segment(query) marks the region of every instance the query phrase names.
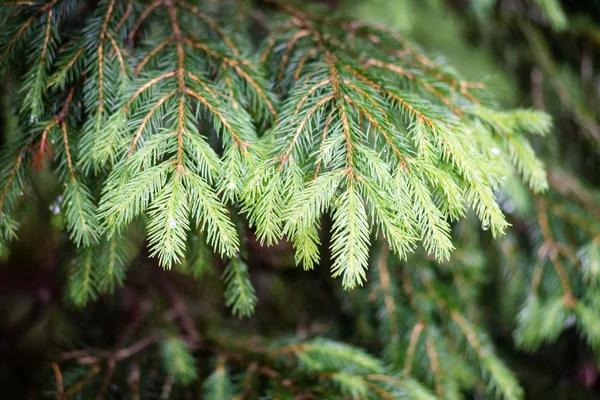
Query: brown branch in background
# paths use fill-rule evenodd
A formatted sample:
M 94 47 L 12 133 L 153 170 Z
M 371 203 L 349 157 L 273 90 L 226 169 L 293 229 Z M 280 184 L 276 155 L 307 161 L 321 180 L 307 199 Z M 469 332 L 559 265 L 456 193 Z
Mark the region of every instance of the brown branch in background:
M 1 5 L 2 6 L 6 7 L 13 6 L 33 6 L 38 4 L 36 2 L 28 1 L 14 1 L 12 2 L 6 2 Z
M 587 211 L 593 214 L 596 218 L 600 219 L 600 207 L 598 207 L 598 200 L 594 198 L 591 194 L 576 177 L 563 170 L 551 169 L 547 169 L 547 175 L 550 186 L 564 196 L 573 197 L 586 208 Z
M 408 348 L 407 348 L 403 371 L 405 376 L 408 377 L 411 375 L 412 365 L 417 344 L 424 328 L 424 323 L 418 322 L 414 327 L 412 331 L 410 339 Z
M 141 339 L 130 346 L 122 349 L 116 352 L 112 358 L 113 360 L 118 361 L 128 358 L 135 354 L 140 352 L 158 340 L 159 336 L 153 333 L 146 337 Z
M 61 360 L 64 361 L 81 358 L 91 357 L 87 350 L 72 350 L 74 351 L 63 352 L 61 355 Z
M 541 258 L 538 258 L 535 265 L 533 274 L 531 282 L 532 292 L 534 295 L 538 295 L 538 290 L 541 283 L 541 279 L 543 274 L 543 262 Z
M 240 394 L 231 400 L 241 400 L 246 399 L 249 395 L 252 389 L 252 380 L 257 372 L 259 368 L 259 364 L 256 362 L 251 362 L 247 368 L 244 380 L 242 384 L 242 390 Z
M 129 1 L 123 14 L 121 18 L 116 25 L 114 32 L 119 32 L 126 22 L 133 8 L 133 4 L 132 1 Z
M 195 350 L 201 343 L 201 337 L 196 327 L 193 319 L 189 313 L 185 304 L 182 300 L 177 290 L 166 274 L 159 278 L 159 283 L 165 295 L 171 304 L 171 308 L 182 330 L 185 335 L 185 339 L 190 349 Z
M 127 379 L 127 381 L 131 388 L 132 392 L 132 400 L 141 400 L 140 395 L 140 385 L 139 387 L 140 379 L 140 367 L 138 362 L 132 364 L 130 373 Z
M 174 377 L 170 375 L 168 376 L 167 376 L 161 390 L 161 395 L 160 400 L 165 400 L 169 399 L 172 389 L 172 387 L 174 383 Z
M 475 352 L 480 359 L 485 358 L 485 351 L 482 344 L 478 338 L 476 332 L 470 327 L 470 323 L 464 315 L 448 304 L 446 300 L 441 298 L 436 292 L 434 288 L 431 284 L 430 278 L 421 273 L 421 280 L 430 294 L 431 294 L 440 310 L 444 310 L 456 324 L 460 329 Z
M 443 398 L 443 390 L 442 383 L 443 375 L 440 369 L 439 356 L 431 337 L 429 333 L 425 332 L 426 338 L 426 351 L 430 361 L 429 368 L 433 374 L 435 390 L 439 398 Z M 425 318 L 414 299 L 414 289 L 412 284 L 412 280 L 409 274 L 403 269 L 402 272 L 402 284 L 404 292 L 408 299 L 412 309 L 415 311 L 418 320 L 421 325 L 423 325 L 423 329 L 427 327 L 427 323 Z
M 128 340 L 131 337 L 137 332 L 145 318 L 152 309 L 152 300 L 142 296 L 137 296 L 137 293 L 133 293 L 132 289 L 126 286 L 123 290 L 123 296 L 122 309 L 129 309 L 133 308 L 132 312 L 126 316 L 126 322 L 124 326 L 120 331 L 115 342 L 117 347 L 122 347 Z
M 206 15 L 205 13 L 201 12 L 199 8 L 190 4 L 187 2 L 182 0 L 178 0 L 177 3 L 183 7 L 187 9 L 196 16 L 209 26 L 230 49 L 236 57 L 240 52 L 236 45 L 233 42 L 223 31 L 219 26 L 216 21 Z
M 573 294 L 569 278 L 564 265 L 559 256 L 559 247 L 553 236 L 551 228 L 548 220 L 546 204 L 544 200 L 539 197 L 536 201 L 537 217 L 544 241 L 540 249 L 538 256 L 541 258 L 548 256 L 552 263 L 559 278 L 563 292 L 563 301 L 568 308 L 573 308 L 576 303 L 576 299 Z
M 565 107 L 572 113 L 573 120 L 587 133 L 589 138 L 596 142 L 600 142 L 600 126 L 596 120 L 592 117 L 593 113 L 585 109 L 585 105 L 577 101 L 571 94 L 564 82 L 560 78 L 559 69 L 555 61 L 548 55 L 552 53 L 547 48 L 547 44 L 542 36 L 537 32 L 522 19 L 517 19 L 518 24 L 531 50 L 536 62 L 547 77 L 557 96 Z
M 392 332 L 392 337 L 399 336 L 400 330 L 397 318 L 397 314 L 396 305 L 391 290 L 391 278 L 389 272 L 387 263 L 388 263 L 389 248 L 384 244 L 383 244 L 376 264 L 379 276 L 379 287 L 383 293 L 384 303 Z
M 103 400 L 104 396 L 108 390 L 109 386 L 115 371 L 116 362 L 111 359 L 110 358 L 106 364 L 106 370 L 103 379 L 102 385 L 95 400 Z
M 57 363 L 52 363 L 50 364 L 53 371 L 56 379 L 57 395 L 57 400 L 62 400 L 64 393 L 63 379 L 62 374 L 60 368 Z
M 133 28 L 128 35 L 126 39 L 127 42 L 131 41 L 145 20 L 152 12 L 155 9 L 162 4 L 164 0 L 156 0 L 145 8 L 140 15 L 134 24 Z
M 549 210 L 555 215 L 565 220 L 570 222 L 583 230 L 589 235 L 593 237 L 600 237 L 600 226 L 595 224 L 595 220 L 591 218 L 587 218 L 587 215 L 575 213 L 567 207 L 560 205 L 550 205 Z
M 69 389 L 65 391 L 64 396 L 64 400 L 66 400 L 73 395 L 81 390 L 85 385 L 89 381 L 100 372 L 101 368 L 97 365 L 93 365 L 92 368 L 88 374 L 78 381 Z
M 87 365 L 91 364 L 98 365 L 103 358 L 117 362 L 130 357 L 140 352 L 155 342 L 159 339 L 159 335 L 155 333 L 151 333 L 151 334 L 143 338 L 131 345 L 120 349 L 114 352 L 103 352 L 98 356 L 91 356 L 88 351 L 81 351 L 81 350 L 62 354 L 62 360 L 77 359 L 78 363 L 82 365 Z
M 532 69 L 531 75 L 532 95 L 532 102 L 534 107 L 539 110 L 545 110 L 544 98 L 543 89 L 544 91 L 543 85 L 544 81 L 543 74 L 539 68 L 536 67 Z

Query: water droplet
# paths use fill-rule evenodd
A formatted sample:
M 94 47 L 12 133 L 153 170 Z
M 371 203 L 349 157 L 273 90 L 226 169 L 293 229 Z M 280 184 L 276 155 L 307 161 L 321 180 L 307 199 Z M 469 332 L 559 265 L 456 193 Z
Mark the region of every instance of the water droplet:
M 50 212 L 51 211 L 54 211 L 54 206 L 52 203 L 49 207 Z
M 31 114 L 30 117 L 30 123 L 34 123 L 37 122 L 37 116 L 35 114 Z
M 51 139 L 51 144 L 55 144 L 55 140 L 53 139 Z
M 488 221 L 484 221 L 482 225 L 482 229 L 485 231 L 489 230 L 490 226 L 489 222 Z
M 228 184 L 228 189 L 233 190 L 236 188 L 236 183 L 233 181 Z
M 541 187 L 543 190 L 547 190 L 548 188 L 548 183 L 545 181 L 544 181 L 541 186 Z
M 56 200 L 58 204 L 62 203 L 63 199 L 63 196 L 62 195 L 58 195 L 57 200 Z
M 174 219 L 170 218 L 172 219 L 169 219 L 169 228 L 172 229 L 176 228 L 177 224 L 177 223 Z
M 500 150 L 498 148 L 494 147 L 491 149 L 491 153 L 494 155 L 498 155 L 500 154 Z
M 413 250 L 417 250 L 418 249 L 418 245 L 416 244 L 413 245 Z
M 19 193 L 19 196 L 23 196 L 24 194 L 23 190 L 22 192 L 21 190 Z
M 501 181 L 506 181 L 507 179 L 507 178 L 504 174 L 501 179 L 503 180 Z
M 566 328 L 570 327 L 574 325 L 576 321 L 576 317 L 573 315 L 569 315 L 566 320 L 565 323 L 565 328 Z

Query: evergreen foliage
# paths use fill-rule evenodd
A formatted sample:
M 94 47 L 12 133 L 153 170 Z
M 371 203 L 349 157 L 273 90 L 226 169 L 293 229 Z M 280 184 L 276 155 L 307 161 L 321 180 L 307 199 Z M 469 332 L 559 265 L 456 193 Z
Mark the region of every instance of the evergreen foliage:
M 599 286 L 600 266 L 600 192 L 568 173 L 540 161 L 534 147 L 546 158 L 550 146 L 560 146 L 548 112 L 520 107 L 505 109 L 493 95 L 493 85 L 471 81 L 391 28 L 354 19 L 349 8 L 281 1 L 207 0 L 48 0 L 44 1 L 3 1 L 0 7 L 0 73 L 7 82 L 5 96 L 16 103 L 15 128 L 6 135 L 0 162 L 0 255 L 7 260 L 21 229 L 36 215 L 30 208 L 44 197 L 36 188 L 40 173 L 53 178 L 58 189 L 50 210 L 65 255 L 66 301 L 81 308 L 118 291 L 133 274 L 155 274 L 172 309 L 136 343 L 118 343 L 111 353 L 90 349 L 63 353 L 52 367 L 57 384 L 53 390 L 60 399 L 107 395 L 117 381 L 115 398 L 178 398 L 193 393 L 208 399 L 274 398 L 459 399 L 474 393 L 487 398 L 522 399 L 526 393 L 500 353 L 485 322 L 480 297 L 490 275 L 500 274 L 498 289 L 513 306 L 498 318 L 514 331 L 514 344 L 525 351 L 553 342 L 572 324 L 597 355 L 600 348 Z M 356 330 L 345 342 L 299 334 L 232 332 L 240 326 L 223 322 L 210 299 L 201 314 L 219 327 L 199 333 L 182 300 L 173 292 L 170 276 L 178 274 L 207 282 L 206 295 L 216 292 L 233 315 L 248 318 L 261 308 L 260 291 L 266 284 L 253 276 L 250 246 L 279 247 L 290 241 L 295 265 L 307 270 L 329 268 L 336 294 L 353 316 Z M 495 16 L 513 20 L 540 73 L 549 77 L 553 92 L 590 144 L 599 145 L 600 129 L 584 93 L 572 93 L 570 70 L 560 70 L 537 26 L 526 21 L 527 12 L 539 16 L 541 26 L 558 36 L 573 26 L 559 0 L 521 0 L 518 10 L 505 10 L 501 1 L 470 1 L 469 18 L 480 23 Z M 494 239 L 487 254 L 479 231 L 489 231 Z M 531 242 L 532 252 L 517 248 L 522 236 Z M 489 41 L 505 40 L 498 32 L 488 31 Z M 492 268 L 481 259 L 495 256 L 498 266 Z M 154 264 L 170 272 L 155 272 Z

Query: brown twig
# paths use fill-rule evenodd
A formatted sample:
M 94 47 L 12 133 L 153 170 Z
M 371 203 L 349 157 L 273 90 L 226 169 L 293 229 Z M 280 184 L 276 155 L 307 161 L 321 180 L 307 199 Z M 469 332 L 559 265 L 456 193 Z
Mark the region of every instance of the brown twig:
M 186 306 L 175 287 L 170 280 L 163 276 L 160 280 L 160 284 L 165 295 L 171 304 L 171 308 L 183 332 L 186 336 L 186 341 L 191 350 L 195 350 L 201 343 L 201 337 L 191 316 Z
M 542 258 L 548 256 L 552 263 L 559 278 L 563 292 L 563 301 L 568 308 L 573 308 L 576 303 L 576 299 L 573 294 L 569 278 L 564 265 L 559 256 L 559 248 L 558 244 L 555 240 L 548 220 L 546 205 L 543 199 L 540 198 L 536 200 L 537 218 L 544 239 L 544 243 L 540 248 L 538 256 Z
M 97 365 L 93 365 L 89 373 L 84 376 L 83 378 L 78 381 L 69 389 L 65 391 L 64 395 L 64 399 L 67 399 L 82 389 L 88 381 L 89 381 L 100 372 L 101 368 Z
M 169 399 L 173 384 L 174 384 L 174 377 L 170 375 L 166 377 L 166 378 L 161 391 L 161 395 L 160 400 L 165 400 Z
M 64 392 L 64 388 L 63 377 L 60 368 L 57 363 L 52 363 L 50 364 L 53 370 L 56 379 L 57 395 L 57 400 L 62 400 L 63 398 Z

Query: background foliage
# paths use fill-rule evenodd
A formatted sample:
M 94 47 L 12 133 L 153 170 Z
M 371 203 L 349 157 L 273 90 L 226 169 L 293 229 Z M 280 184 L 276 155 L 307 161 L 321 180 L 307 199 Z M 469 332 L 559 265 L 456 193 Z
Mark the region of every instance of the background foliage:
M 3 139 L 0 251 L 6 259 L 2 271 L 1 374 L 8 398 L 319 398 L 595 398 L 599 317 L 600 223 L 598 180 L 599 103 L 597 2 L 519 1 L 348 1 L 325 5 L 312 3 L 295 8 L 243 1 L 189 3 L 183 2 L 4 2 L 1 42 Z M 544 136 L 528 136 L 544 168 L 520 133 L 547 133 L 549 119 L 523 109 L 531 106 L 552 114 L 553 129 Z M 402 31 L 410 45 L 385 28 L 364 28 L 368 21 Z M 330 21 L 331 8 L 345 17 Z

